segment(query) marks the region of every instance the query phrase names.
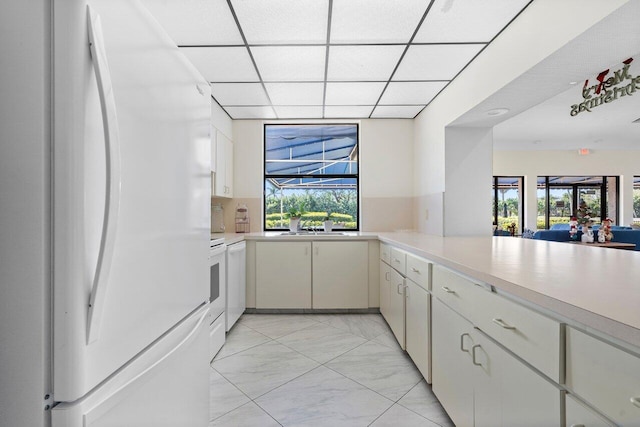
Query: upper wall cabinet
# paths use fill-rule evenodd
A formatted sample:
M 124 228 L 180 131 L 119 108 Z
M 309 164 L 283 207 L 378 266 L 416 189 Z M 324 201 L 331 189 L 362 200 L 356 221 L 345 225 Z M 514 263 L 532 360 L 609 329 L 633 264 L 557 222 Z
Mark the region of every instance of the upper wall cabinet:
M 210 136 L 211 134 L 211 171 L 212 173 L 216 173 L 217 167 L 217 155 L 216 151 L 217 147 L 217 130 L 213 127 L 211 127 Z M 211 193 L 215 193 L 215 188 L 213 188 Z
M 213 196 L 231 198 L 233 197 L 233 145 L 232 141 L 219 131 L 216 131 L 216 159 L 214 192 Z

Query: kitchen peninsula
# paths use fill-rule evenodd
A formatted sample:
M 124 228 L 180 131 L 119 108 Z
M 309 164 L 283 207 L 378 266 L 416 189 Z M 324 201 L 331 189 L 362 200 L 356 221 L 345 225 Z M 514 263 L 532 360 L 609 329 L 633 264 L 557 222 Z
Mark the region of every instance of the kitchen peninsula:
M 259 253 L 255 247 L 267 244 L 272 253 L 286 246 L 314 266 L 317 244 L 321 255 L 329 248 L 343 254 L 338 260 L 347 259 L 347 266 L 323 269 L 338 277 L 349 269 L 350 252 L 340 246 L 368 242 L 368 263 L 361 261 L 350 265 L 352 270 L 369 270 L 368 289 L 369 311 L 379 308 L 400 344 L 419 369 L 456 425 L 517 425 L 517 419 L 527 419 L 537 425 L 572 425 L 595 419 L 603 425 L 637 425 L 640 414 L 640 289 L 635 279 L 640 271 L 640 258 L 635 251 L 618 251 L 586 246 L 508 237 L 443 237 L 414 233 L 347 233 L 340 235 L 291 235 L 270 232 L 248 234 L 247 280 L 247 306 L 261 308 L 255 301 L 265 281 L 259 275 Z M 316 272 L 309 268 L 315 276 L 306 276 L 310 288 L 301 294 L 302 274 L 293 275 L 287 288 L 278 295 L 272 308 L 314 309 L 327 307 L 316 304 Z M 353 287 L 353 279 L 332 288 L 333 303 L 343 301 L 342 292 L 350 298 L 346 307 L 332 306 L 328 308 L 366 308 L 367 287 Z M 285 276 L 289 265 L 297 269 L 303 262 L 284 263 L 276 269 Z M 281 278 L 277 273 L 270 282 L 278 284 Z M 285 254 L 278 252 L 269 258 L 276 260 Z M 288 306 L 294 297 L 302 298 Z M 302 307 L 299 301 L 310 301 Z

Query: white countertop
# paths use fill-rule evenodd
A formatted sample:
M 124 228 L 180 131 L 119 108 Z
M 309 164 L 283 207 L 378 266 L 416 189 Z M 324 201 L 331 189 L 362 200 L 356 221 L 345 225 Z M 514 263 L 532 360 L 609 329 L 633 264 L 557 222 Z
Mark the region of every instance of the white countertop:
M 225 244 L 228 245 L 232 244 L 237 243 L 244 240 L 244 238 L 245 234 L 241 233 L 211 233 L 211 239 L 222 238 L 226 239 L 225 240 Z
M 378 233 L 380 240 L 400 247 L 481 281 L 495 286 L 498 292 L 503 291 L 553 312 L 578 324 L 586 330 L 603 333 L 640 349 L 640 252 L 510 237 L 442 237 L 411 233 Z

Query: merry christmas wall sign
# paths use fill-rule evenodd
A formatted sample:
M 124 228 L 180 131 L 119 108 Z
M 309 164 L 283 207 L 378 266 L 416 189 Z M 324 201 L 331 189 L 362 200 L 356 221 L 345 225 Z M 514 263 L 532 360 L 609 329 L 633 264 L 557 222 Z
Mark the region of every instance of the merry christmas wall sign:
M 640 90 L 640 75 L 633 76 L 630 71 L 630 66 L 634 58 L 629 58 L 622 62 L 622 67 L 611 73 L 609 69 L 603 71 L 596 76 L 596 81 L 590 86 L 589 79 L 585 80 L 582 92 L 583 101 L 578 104 L 571 105 L 570 116 L 576 116 L 583 112 L 591 112 L 593 108 L 615 101 L 621 97 L 634 95 L 637 90 Z

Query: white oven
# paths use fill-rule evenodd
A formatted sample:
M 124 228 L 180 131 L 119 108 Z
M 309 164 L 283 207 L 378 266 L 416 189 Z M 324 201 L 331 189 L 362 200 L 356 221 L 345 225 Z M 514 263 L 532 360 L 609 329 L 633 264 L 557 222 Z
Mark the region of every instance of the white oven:
M 211 313 L 210 324 L 210 360 L 215 356 L 225 342 L 225 334 L 226 328 L 225 319 L 226 289 L 226 247 L 224 238 L 211 239 L 209 255 L 210 275 L 210 309 Z

